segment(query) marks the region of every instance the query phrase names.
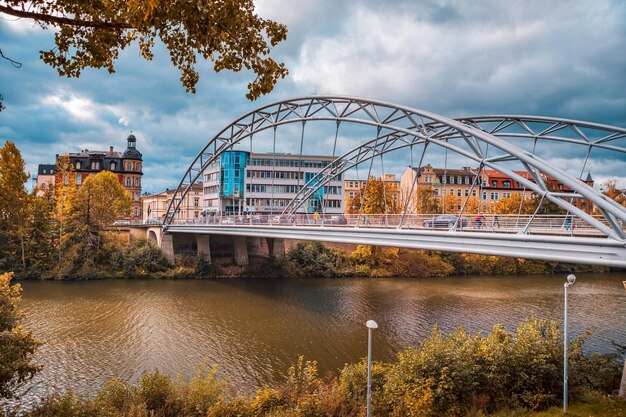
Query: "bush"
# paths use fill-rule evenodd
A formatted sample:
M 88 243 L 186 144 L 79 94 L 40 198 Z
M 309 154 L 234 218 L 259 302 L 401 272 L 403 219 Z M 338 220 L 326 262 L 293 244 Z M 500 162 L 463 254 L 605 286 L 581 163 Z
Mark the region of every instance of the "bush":
M 308 277 L 331 277 L 336 275 L 336 272 L 342 269 L 346 262 L 345 258 L 341 252 L 328 248 L 319 242 L 300 242 L 290 250 L 287 255 L 287 260 L 293 265 L 293 269 L 299 276 Z
M 169 268 L 169 264 L 161 250 L 157 245 L 150 241 L 142 239 L 132 241 L 126 250 L 114 254 L 111 262 L 112 266 L 120 271 L 127 277 L 144 276 L 155 273 L 165 271 Z

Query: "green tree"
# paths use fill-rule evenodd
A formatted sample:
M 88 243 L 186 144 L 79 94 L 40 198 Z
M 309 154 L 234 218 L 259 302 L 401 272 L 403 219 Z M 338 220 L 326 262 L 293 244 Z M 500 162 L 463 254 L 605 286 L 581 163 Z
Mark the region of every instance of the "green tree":
M 10 285 L 12 273 L 0 274 L 0 398 L 10 398 L 14 396 L 15 388 L 35 375 L 39 368 L 31 363 L 32 357 L 41 342 L 34 338 L 31 332 L 23 330 L 19 325 L 21 315 L 18 308 L 21 289 L 20 284 Z
M 25 188 L 25 183 L 30 175 L 24 171 L 24 161 L 20 152 L 13 142 L 7 140 L 0 150 L 0 270 L 7 270 L 21 269 L 23 273 L 26 272 L 25 236 L 30 207 L 30 198 Z
M 31 194 L 31 204 L 30 216 L 28 224 L 28 233 L 26 241 L 26 250 L 29 273 L 39 276 L 49 270 L 51 266 L 55 264 L 55 252 L 57 243 L 58 233 L 55 217 L 55 202 L 54 195 L 51 189 L 47 189 L 43 196 L 36 196 L 36 188 Z
M 256 76 L 255 80 L 249 83 L 247 97 L 252 100 L 271 91 L 279 78 L 284 78 L 288 72 L 282 63 L 278 63 L 268 56 L 270 49 L 286 38 L 287 30 L 285 26 L 276 22 L 260 18 L 255 12 L 253 0 L 172 0 L 168 1 L 150 0 L 130 0 L 121 2 L 60 0 L 45 1 L 5 0 L 0 5 L 0 12 L 16 17 L 32 19 L 44 29 L 55 29 L 55 47 L 49 51 L 40 51 L 41 60 L 56 69 L 61 76 L 79 77 L 85 68 L 106 68 L 110 74 L 115 71 L 114 63 L 121 51 L 134 42 L 138 42 L 142 58 L 152 60 L 155 42 L 158 38 L 168 49 L 172 63 L 181 71 L 181 82 L 187 91 L 195 92 L 199 76 L 195 68 L 198 57 L 213 62 L 214 71 L 229 70 L 237 72 L 243 69 L 252 71 Z

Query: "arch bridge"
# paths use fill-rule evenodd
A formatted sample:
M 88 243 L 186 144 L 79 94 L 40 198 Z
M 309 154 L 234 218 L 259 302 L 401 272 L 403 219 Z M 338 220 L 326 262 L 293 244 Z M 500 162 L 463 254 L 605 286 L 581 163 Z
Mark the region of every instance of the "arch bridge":
M 236 119 L 205 144 L 183 175 L 163 219 L 163 247 L 173 257 L 172 241 L 175 235 L 194 235 L 198 253 L 210 253 L 209 235 L 232 236 L 242 264 L 246 237 L 266 238 L 270 249 L 283 239 L 300 239 L 474 253 L 622 267 L 626 267 L 626 209 L 581 179 L 595 159 L 613 161 L 624 169 L 626 157 L 626 129 L 588 122 L 538 116 L 498 115 L 452 118 L 426 111 L 370 99 L 341 96 L 309 96 L 280 101 L 260 107 Z M 249 155 L 265 153 L 265 161 L 271 168 L 266 181 L 271 193 L 265 195 L 270 211 L 262 215 L 240 210 L 240 216 L 207 216 L 192 220 L 179 220 L 178 214 L 193 184 L 202 179 L 204 173 L 221 164 L 223 157 L 236 151 L 245 152 Z M 407 165 L 416 172 L 405 186 L 396 205 L 402 209 L 391 215 L 386 209 L 391 197 L 384 195 L 386 215 L 367 215 L 363 202 L 344 217 L 331 202 L 337 182 L 353 175 L 366 188 L 371 179 Z M 456 167 L 468 166 L 473 179 L 460 197 L 454 213 L 449 212 L 442 225 L 440 213 L 418 214 L 410 207 L 420 187 L 417 178 L 430 160 L 451 171 Z M 522 203 L 517 214 L 498 216 L 481 213 L 481 204 L 471 209 L 473 195 L 481 199 L 485 174 L 488 170 L 500 173 L 514 181 L 538 202 L 532 213 L 522 213 Z M 297 181 L 287 202 L 274 190 L 286 182 L 275 174 L 280 168 L 277 162 L 286 152 L 296 164 L 291 170 Z M 305 163 L 311 154 L 328 156 L 323 165 L 312 171 Z M 561 214 L 547 216 L 548 207 Z M 593 213 L 584 209 L 582 202 L 595 209 Z M 243 188 L 249 183 L 249 178 L 243 178 Z M 239 188 L 238 193 L 255 194 Z

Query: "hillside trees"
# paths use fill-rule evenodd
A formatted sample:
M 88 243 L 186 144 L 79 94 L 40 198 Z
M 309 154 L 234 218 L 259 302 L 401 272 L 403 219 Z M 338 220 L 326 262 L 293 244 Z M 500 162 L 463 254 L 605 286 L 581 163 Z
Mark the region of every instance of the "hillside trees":
M 133 43 L 137 43 L 142 57 L 147 60 L 153 59 L 153 50 L 158 40 L 167 48 L 172 62 L 181 73 L 180 80 L 187 91 L 195 92 L 199 76 L 196 66 L 199 57 L 212 62 L 214 71 L 230 70 L 236 72 L 243 69 L 255 73 L 255 79 L 248 84 L 247 98 L 253 100 L 271 91 L 278 80 L 289 73 L 282 63 L 278 63 L 269 57 L 270 49 L 286 39 L 287 28 L 283 25 L 256 15 L 253 0 L 173 0 L 169 1 L 147 0 L 132 0 L 123 2 L 58 0 L 35 2 L 23 0 L 2 0 L 0 4 L 0 12 L 15 17 L 31 19 L 44 29 L 53 29 L 55 34 L 55 47 L 48 51 L 40 51 L 40 56 L 43 61 L 57 70 L 60 76 L 79 77 L 86 68 L 105 68 L 110 74 L 115 71 L 114 61 L 119 57 L 120 52 Z

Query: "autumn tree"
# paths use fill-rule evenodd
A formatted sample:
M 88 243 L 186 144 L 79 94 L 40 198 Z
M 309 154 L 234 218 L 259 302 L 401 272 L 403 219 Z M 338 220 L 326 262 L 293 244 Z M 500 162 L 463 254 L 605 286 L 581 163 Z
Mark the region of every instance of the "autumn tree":
M 443 211 L 446 213 L 456 213 L 460 212 L 459 207 L 461 204 L 461 200 L 457 196 L 449 194 L 449 195 L 444 196 L 442 202 L 443 207 Z
M 16 387 L 34 376 L 40 368 L 30 363 L 40 342 L 34 338 L 31 332 L 23 330 L 19 325 L 21 315 L 18 308 L 21 289 L 19 284 L 10 285 L 12 273 L 0 274 L 0 398 L 10 398 L 14 396 Z
M 118 218 L 126 214 L 131 209 L 131 197 L 118 180 L 116 175 L 108 171 L 103 171 L 88 177 L 76 191 L 71 203 L 68 215 L 65 221 L 62 243 L 63 258 L 59 265 L 58 274 L 65 276 L 75 274 L 81 275 L 90 273 L 99 262 L 100 251 L 106 240 L 105 228 L 110 225 Z
M 350 214 L 394 214 L 398 213 L 399 209 L 392 197 L 394 190 L 391 184 L 384 183 L 382 179 L 370 176 L 365 187 L 361 188 L 358 194 L 348 202 L 346 211 Z
M 513 214 L 517 215 L 518 213 L 525 214 L 532 214 L 536 208 L 536 203 L 534 199 L 524 198 L 522 194 L 518 193 L 514 193 L 509 197 L 505 197 L 497 201 L 493 206 L 493 213 L 498 214 Z
M 439 213 L 441 210 L 441 206 L 439 196 L 435 194 L 435 190 L 430 186 L 425 187 L 417 187 L 414 191 L 414 195 L 412 199 L 414 203 L 414 210 L 416 214 L 428 214 Z
M 25 187 L 25 182 L 29 179 L 29 174 L 25 172 L 24 161 L 20 152 L 13 142 L 7 141 L 0 150 L 0 269 L 5 271 L 19 269 L 25 272 L 26 268 L 26 257 L 24 244 L 30 207 L 30 199 Z
M 604 194 L 608 197 L 612 199 L 622 206 L 626 207 L 626 193 L 617 187 L 617 183 L 615 179 L 609 179 L 603 183 L 602 189 Z
M 260 17 L 255 13 L 253 0 L 172 0 L 168 1 L 150 0 L 130 0 L 121 2 L 60 0 L 42 1 L 12 0 L 1 0 L 0 12 L 14 17 L 31 19 L 44 29 L 53 29 L 55 34 L 55 47 L 48 51 L 40 51 L 40 56 L 43 61 L 57 70 L 60 76 L 79 77 L 86 68 L 105 68 L 110 74 L 115 71 L 114 61 L 119 57 L 120 52 L 133 43 L 137 43 L 142 57 L 147 60 L 153 59 L 153 49 L 158 39 L 168 49 L 172 63 L 181 71 L 180 80 L 187 91 L 195 92 L 199 76 L 195 66 L 199 57 L 212 62 L 214 71 L 230 70 L 237 72 L 244 69 L 255 73 L 255 79 L 249 83 L 247 97 L 252 100 L 271 91 L 278 80 L 289 73 L 282 63 L 278 63 L 269 56 L 271 48 L 286 39 L 287 29 L 284 25 Z

